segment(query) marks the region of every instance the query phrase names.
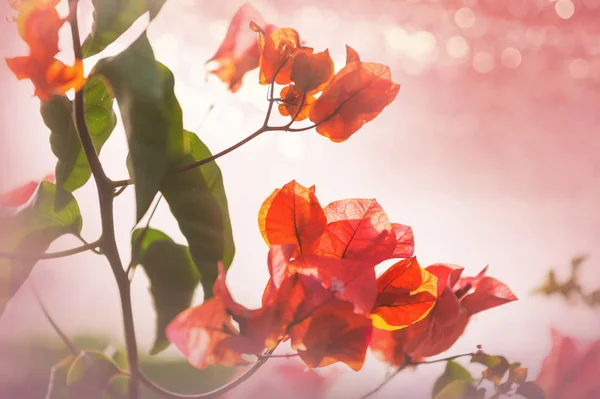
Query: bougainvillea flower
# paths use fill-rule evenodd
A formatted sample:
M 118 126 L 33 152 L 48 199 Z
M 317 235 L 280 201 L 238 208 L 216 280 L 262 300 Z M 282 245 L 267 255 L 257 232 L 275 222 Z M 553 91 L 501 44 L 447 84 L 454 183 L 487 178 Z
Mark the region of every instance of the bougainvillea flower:
M 411 227 L 390 223 L 386 213 L 375 199 L 347 199 L 333 202 L 326 206 L 324 210 L 327 220 L 327 225 L 314 252 L 321 255 L 339 258 L 345 258 L 371 261 L 376 263 L 393 258 L 404 258 L 412 256 L 414 249 L 414 240 Z
M 419 266 L 415 257 L 408 259 L 402 260 L 391 267 L 377 279 L 377 293 L 376 302 L 371 314 L 373 325 L 377 328 L 385 330 L 397 330 L 408 326 L 426 317 L 435 304 L 437 297 L 437 277 Z
M 23 205 L 28 202 L 35 192 L 41 181 L 36 181 L 32 180 L 21 186 L 0 195 L 0 208 L 15 208 Z M 55 178 L 53 174 L 48 174 L 41 180 L 44 181 L 54 182 Z
M 313 95 L 300 93 L 294 84 L 287 85 L 281 91 L 280 97 L 282 98 L 282 102 L 278 106 L 279 111 L 282 116 L 291 116 L 296 121 L 301 121 L 307 119 L 309 114 L 310 110 L 316 99 Z M 301 103 L 303 108 L 298 112 Z
M 281 188 L 276 190 L 263 202 L 258 216 L 259 227 L 267 245 L 288 244 L 298 245 L 299 250 L 297 254 L 312 254 L 342 259 L 352 259 L 366 261 L 374 265 L 387 259 L 411 257 L 414 251 L 414 241 L 412 231 L 408 226 L 390 223 L 388 217 L 375 199 L 349 199 L 334 202 L 322 209 L 315 195 L 315 187 L 306 188 L 295 181 L 291 181 Z
M 370 318 L 354 313 L 352 304 L 338 300 L 319 308 L 308 318 L 294 327 L 291 332 L 292 340 L 292 348 L 298 350 L 299 355 L 309 367 L 324 367 L 337 362 L 343 362 L 356 371 L 360 370 L 364 362 L 371 335 L 372 327 Z
M 315 187 L 306 188 L 293 180 L 280 189 L 276 189 L 263 203 L 259 212 L 259 227 L 262 235 L 267 245 L 288 244 L 297 244 L 300 253 L 310 252 L 325 229 L 326 223 L 325 214 L 315 195 Z
M 35 89 L 34 95 L 44 101 L 48 101 L 52 96 L 56 95 L 63 96 L 68 90 L 73 89 L 78 90 L 82 87 L 84 82 L 83 73 L 83 65 L 81 60 L 77 60 L 73 66 L 68 66 L 57 60 L 53 60 L 50 64 L 40 64 L 34 57 L 17 57 L 6 60 L 9 67 L 15 74 L 19 80 L 26 79 L 30 79 L 34 85 Z
M 324 288 L 321 282 L 311 276 L 296 274 L 285 276 L 278 285 L 273 285 L 270 295 L 264 296 L 263 307 L 253 310 L 248 309 L 234 301 L 225 282 L 225 272 L 221 266 L 217 281 L 214 288 L 215 294 L 222 299 L 228 312 L 238 324 L 241 333 L 241 337 L 232 337 L 224 344 L 242 353 L 255 354 L 264 349 L 274 349 L 281 341 L 285 341 L 288 337 L 288 330 L 290 326 L 307 318 L 314 310 L 335 299 L 334 293 Z
M 84 82 L 82 61 L 77 59 L 73 66 L 68 66 L 54 58 L 58 51 L 58 32 L 66 20 L 60 18 L 54 7 L 54 2 L 46 1 L 31 1 L 18 5 L 20 13 L 17 19 L 19 34 L 28 45 L 30 50 L 29 56 L 11 58 L 6 60 L 9 67 L 15 74 L 19 80 L 24 79 L 30 79 L 35 86 L 35 94 L 43 101 L 47 101 L 54 95 L 64 95 L 70 89 L 80 90 Z
M 240 334 L 233 325 L 225 304 L 221 298 L 216 297 L 208 300 L 199 306 L 188 309 L 178 315 L 166 328 L 166 336 L 183 354 L 194 367 L 201 368 L 218 364 L 233 366 L 246 363 L 237 352 L 219 344 L 226 339 Z
M 600 369 L 600 339 L 585 346 L 573 338 L 564 336 L 552 329 L 552 347 L 550 352 L 544 360 L 536 382 L 544 391 L 548 399 L 590 399 L 600 397 L 600 380 L 598 376 Z
M 298 32 L 290 28 L 284 28 L 276 30 L 273 33 L 269 34 L 254 22 L 250 22 L 250 28 L 259 34 L 259 40 L 260 58 L 259 63 L 260 67 L 259 78 L 259 84 L 266 85 L 275 82 L 282 85 L 286 85 L 291 83 L 291 69 L 292 63 L 289 62 L 296 49 L 300 48 L 300 40 Z
M 392 81 L 390 67 L 380 64 L 354 61 L 349 63 L 336 74 L 331 82 L 324 90 L 311 109 L 309 117 L 311 121 L 315 123 L 317 132 L 335 142 L 342 142 L 346 140 L 366 123 L 375 118 L 387 106 L 393 101 L 399 92 L 400 86 Z M 347 56 L 350 60 L 356 57 L 355 52 Z
M 370 349 L 383 361 L 400 366 L 407 356 L 413 359 L 434 356 L 450 348 L 463 333 L 471 317 L 478 312 L 518 299 L 505 284 L 495 279 L 485 276 L 486 268 L 474 278 L 460 278 L 463 269 L 456 266 L 444 264 L 434 264 L 425 269 L 437 277 L 437 301 L 428 315 L 420 321 L 400 330 L 393 331 L 375 330 Z
M 241 87 L 243 75 L 259 66 L 260 51 L 257 39 L 255 33 L 248 29 L 249 21 L 255 21 L 258 25 L 263 26 L 266 33 L 271 34 L 276 28 L 271 25 L 266 24 L 258 11 L 248 3 L 244 3 L 237 11 L 230 23 L 224 40 L 215 54 L 207 63 L 214 62 L 218 64 L 217 68 L 209 72 L 214 74 L 223 82 L 229 85 L 230 91 L 234 93 Z
M 325 52 L 313 53 L 300 51 L 295 54 L 291 67 L 291 79 L 294 83 L 297 90 L 302 93 L 310 94 L 314 94 L 323 90 L 334 76 L 334 66 L 333 61 L 330 56 L 328 50 L 323 51 Z
M 286 245 L 272 246 L 269 253 L 269 269 L 271 276 L 270 283 L 276 291 L 286 279 L 295 274 L 300 274 L 314 277 L 328 290 L 338 298 L 353 304 L 355 312 L 365 315 L 369 314 L 375 302 L 376 292 L 376 284 L 375 273 L 372 263 L 347 259 L 339 259 L 315 255 L 299 255 L 295 259 L 285 258 L 293 251 Z M 271 295 L 271 287 L 265 291 Z

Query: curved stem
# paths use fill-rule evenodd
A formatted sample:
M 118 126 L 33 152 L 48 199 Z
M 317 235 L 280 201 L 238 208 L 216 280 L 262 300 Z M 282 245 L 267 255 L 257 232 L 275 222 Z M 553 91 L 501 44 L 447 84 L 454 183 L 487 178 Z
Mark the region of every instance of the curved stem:
M 71 340 L 58 325 L 53 319 L 44 305 L 38 292 L 33 281 L 30 281 L 35 296 L 38 303 L 46 318 L 60 338 L 70 351 L 72 355 L 79 355 L 80 351 Z
M 207 158 L 185 165 L 176 170 L 175 173 L 184 172 L 209 163 L 225 155 L 242 146 L 258 136 L 263 133 L 268 131 L 277 130 L 267 126 L 262 126 L 262 127 L 250 135 L 239 142 L 228 148 L 222 151 Z M 116 184 L 118 183 L 114 182 Z
M 429 361 L 424 361 L 414 362 L 407 356 L 403 365 L 394 372 L 386 377 L 382 383 L 378 386 L 372 390 L 360 397 L 360 399 L 365 399 L 375 394 L 391 381 L 394 377 L 407 367 L 412 366 L 427 364 L 431 364 L 448 361 L 460 358 L 474 355 L 474 353 L 465 353 L 448 357 Z
M 77 132 L 97 187 L 100 209 L 102 232 L 102 244 L 101 248 L 110 265 L 116 280 L 120 296 L 126 347 L 131 373 L 128 395 L 130 399 L 139 399 L 139 361 L 133 317 L 130 287 L 128 278 L 123 267 L 116 242 L 115 234 L 113 204 L 114 196 L 114 183 L 106 176 L 92 141 L 86 122 L 85 113 L 83 88 L 75 92 L 74 111 L 75 124 Z M 74 53 L 76 60 L 82 61 L 82 53 L 77 16 L 78 0 L 69 0 L 70 12 L 70 22 Z
M 217 398 L 240 385 L 254 375 L 268 360 L 272 351 L 268 351 L 269 355 L 260 356 L 258 361 L 249 368 L 246 372 L 227 384 L 212 391 L 201 394 L 181 394 L 170 391 L 157 385 L 142 374 L 140 374 L 141 379 L 140 380 L 145 386 L 161 397 L 168 399 L 210 399 Z
M 459 358 L 471 356 L 471 357 L 475 355 L 475 353 L 464 353 L 462 354 L 456 355 L 440 359 L 433 360 L 429 361 L 411 362 L 409 363 L 412 365 L 435 364 L 434 363 L 444 362 L 454 360 Z
M 220 152 L 209 157 L 183 166 L 175 170 L 175 173 L 184 172 L 206 164 L 211 162 L 237 149 L 267 131 L 284 130 L 282 127 L 269 127 L 268 124 L 273 108 L 274 102 L 270 101 L 263 124 L 259 129 L 244 139 Z M 117 188 L 130 185 L 135 183 L 134 179 L 125 179 L 125 180 L 112 181 L 113 187 Z M 273 96 L 274 88 L 274 84 L 270 84 L 270 95 Z
M 66 250 L 51 253 L 47 253 L 40 255 L 33 255 L 25 253 L 10 253 L 0 252 L 0 258 L 3 258 L 15 260 L 43 260 L 54 259 L 71 256 L 80 253 L 88 251 L 93 250 L 101 245 L 101 240 L 97 240 L 97 241 L 83 245 L 82 246 Z

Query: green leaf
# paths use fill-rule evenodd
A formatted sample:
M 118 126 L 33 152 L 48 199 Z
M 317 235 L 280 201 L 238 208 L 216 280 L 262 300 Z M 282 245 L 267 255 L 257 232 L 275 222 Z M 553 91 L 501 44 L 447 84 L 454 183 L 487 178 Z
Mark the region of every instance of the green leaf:
M 68 193 L 69 201 L 61 211 L 55 211 L 55 201 L 57 190 L 54 184 L 44 181 L 38 187 L 30 202 L 15 215 L 0 218 L 0 252 L 27 254 L 27 258 L 17 259 L 0 259 L 0 317 L 3 312 L 7 303 L 28 277 L 33 267 L 37 262 L 33 257 L 43 254 L 54 240 L 65 234 L 80 234 L 82 226 L 82 220 L 78 204 L 72 195 Z
M 224 186 L 222 173 L 217 163 L 214 161 L 199 167 L 206 182 L 209 190 L 217 201 L 220 207 L 223 222 L 224 244 L 224 253 L 221 259 L 227 269 L 231 264 L 235 253 L 235 249 L 230 218 L 228 210 L 228 203 Z M 212 154 L 207 146 L 192 132 L 184 131 L 184 144 L 186 152 L 196 161 L 208 158 L 212 156 Z
M 102 74 L 108 79 L 116 95 L 128 139 L 133 176 L 135 180 L 136 200 L 136 221 L 140 220 L 146 212 L 158 191 L 161 182 L 171 167 L 179 161 L 183 152 L 183 135 L 182 112 L 174 93 L 174 78 L 172 72 L 165 66 L 155 60 L 154 54 L 146 35 L 144 34 L 123 52 L 115 57 L 102 60 L 95 66 L 95 72 Z
M 103 50 L 125 32 L 139 17 L 149 11 L 150 19 L 155 18 L 165 2 L 165 0 L 91 0 L 94 7 L 94 21 L 90 35 L 86 38 L 82 46 L 83 56 L 88 57 L 92 56 Z
M 446 367 L 444 373 L 438 378 L 434 384 L 432 394 L 432 398 L 437 398 L 439 393 L 447 386 L 452 383 L 456 381 L 462 381 L 468 383 L 468 385 L 471 385 L 473 381 L 471 374 L 462 366 L 458 363 L 450 360 L 446 363 Z
M 138 229 L 133 232 L 131 241 L 133 250 L 139 246 L 140 250 L 134 260 L 134 264 L 141 264 L 150 280 L 150 291 L 152 295 L 157 316 L 156 323 L 156 339 L 150 352 L 151 356 L 157 354 L 170 345 L 165 335 L 165 328 L 179 313 L 191 306 L 193 295 L 200 281 L 200 277 L 187 247 L 175 243 L 165 234 L 158 230 L 148 229 L 145 234 L 140 245 L 138 243 L 144 229 Z
M 67 384 L 69 391 L 69 395 L 73 398 L 100 399 L 105 392 L 107 386 L 113 377 L 119 374 L 119 369 L 112 359 L 103 353 L 94 351 L 84 351 L 73 361 L 67 375 Z
M 115 349 L 112 353 L 108 354 L 106 349 L 104 353 L 111 357 L 111 358 L 118 368 L 122 370 L 126 370 L 129 368 L 127 355 L 124 351 L 120 349 Z
M 184 172 L 174 173 L 164 180 L 161 187 L 161 191 L 179 225 L 181 231 L 188 241 L 191 254 L 195 264 L 198 269 L 206 299 L 212 297 L 212 289 L 218 274 L 218 261 L 224 261 L 224 266 L 229 266 L 226 262 L 231 263 L 234 249 L 230 223 L 227 208 L 227 203 L 220 171 L 215 164 L 208 164 Z M 187 137 L 186 144 L 186 152 L 181 159 L 180 165 L 185 165 L 210 155 L 209 151 L 193 133 L 185 132 Z
M 45 399 L 64 399 L 69 397 L 69 391 L 67 385 L 67 374 L 76 356 L 68 356 L 53 366 L 51 370 L 47 393 Z
M 437 399 L 459 399 L 476 398 L 476 388 L 471 385 L 472 383 L 468 381 L 462 380 L 455 380 L 450 383 L 443 388 L 437 395 L 432 398 Z
M 544 399 L 547 397 L 543 391 L 536 383 L 532 381 L 528 381 L 520 385 L 516 390 L 516 394 L 520 395 L 528 399 Z
M 122 375 L 117 374 L 112 377 L 108 382 L 102 394 L 101 399 L 128 399 L 129 386 L 131 378 L 127 375 L 120 374 Z
M 45 123 L 51 131 L 50 141 L 53 153 L 57 156 L 58 160 L 55 173 L 57 186 L 70 193 L 83 186 L 89 179 L 91 175 L 91 170 L 81 145 L 73 119 L 73 103 L 65 97 L 54 96 L 49 102 L 41 104 L 41 114 Z M 104 79 L 99 75 L 89 77 L 84 87 L 84 98 L 86 121 L 95 149 L 99 153 L 111 134 L 116 124 L 116 116 L 113 110 L 113 100 Z M 57 211 L 64 207 L 70 198 L 60 189 L 57 196 Z
M 510 365 L 506 358 L 499 356 L 495 356 L 484 353 L 479 351 L 472 357 L 471 362 L 478 363 L 487 366 L 487 369 L 482 372 L 482 376 L 486 379 L 492 382 L 496 385 L 499 385 L 502 379 L 505 374 L 509 369 Z

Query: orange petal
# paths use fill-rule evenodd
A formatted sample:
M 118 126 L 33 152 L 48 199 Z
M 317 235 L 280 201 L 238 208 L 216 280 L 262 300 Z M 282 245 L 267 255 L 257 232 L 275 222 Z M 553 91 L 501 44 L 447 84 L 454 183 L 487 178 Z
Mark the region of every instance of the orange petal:
M 310 252 L 316 240 L 320 237 L 324 230 L 326 221 L 324 212 L 315 195 L 315 187 L 307 188 L 292 180 L 279 190 L 277 190 L 263 203 L 259 212 L 259 228 L 267 245 L 286 244 L 297 244 L 300 252 Z
M 83 74 L 83 64 L 81 60 L 76 60 L 73 66 L 67 66 L 56 59 L 50 66 L 46 74 L 46 79 L 48 84 L 51 88 L 54 95 L 64 95 L 68 90 L 73 89 L 77 91 L 81 89 L 85 82 Z
M 426 270 L 421 268 L 415 257 L 398 262 L 377 279 L 377 288 L 378 292 L 375 304 L 371 316 L 374 327 L 385 330 L 395 330 L 403 328 L 421 320 L 429 314 L 436 302 L 437 292 L 437 278 Z
M 347 52 L 346 61 L 346 65 L 352 62 L 360 62 L 360 57 L 356 51 L 352 48 L 350 46 L 346 45 L 346 54 Z
M 35 57 L 29 56 L 6 59 L 7 65 L 19 79 L 30 79 L 35 87 L 35 95 L 39 97 L 42 101 L 47 101 L 54 95 L 64 96 L 69 89 L 80 90 L 85 81 L 83 74 L 83 65 L 81 60 L 77 60 L 73 66 L 67 66 L 57 60 L 53 59 L 48 63 Z
M 392 226 L 394 233 L 396 241 L 396 247 L 393 253 L 393 257 L 404 258 L 408 258 L 413 256 L 414 252 L 414 236 L 411 228 L 412 227 L 396 223 L 392 223 Z
M 291 79 L 295 84 L 296 90 L 302 93 L 314 94 L 323 90 L 333 77 L 334 69 L 333 61 L 330 56 L 327 49 L 324 52 L 312 54 L 305 52 L 298 52 L 294 57 L 291 70 Z
M 483 277 L 475 287 L 474 292 L 465 296 L 461 302 L 462 306 L 466 309 L 469 315 L 472 315 L 481 311 L 486 310 L 513 301 L 517 300 L 517 298 L 507 285 L 491 277 Z
M 288 273 L 299 273 L 315 277 L 322 283 L 324 287 L 332 291 L 337 297 L 353 304 L 355 312 L 361 314 L 368 315 L 372 308 L 377 294 L 375 272 L 372 264 L 367 262 L 311 255 L 301 255 L 288 264 L 287 269 Z
M 296 331 L 297 337 L 295 345 L 302 360 L 310 367 L 324 367 L 337 362 L 343 362 L 356 371 L 360 370 L 364 362 L 371 335 L 372 328 L 370 320 L 366 317 L 354 313 L 352 305 L 342 301 L 320 308 L 309 318 L 298 325 Z
M 58 33 L 65 21 L 59 17 L 57 11 L 53 8 L 44 8 L 40 9 L 34 8 L 28 8 L 22 11 L 17 18 L 17 24 L 21 37 L 28 45 L 30 49 L 30 56 L 41 63 L 50 63 L 59 50 L 58 45 Z
M 194 367 L 202 369 L 208 366 L 217 364 L 233 366 L 246 363 L 239 354 L 225 347 L 219 347 L 222 341 L 239 334 L 232 324 L 224 302 L 219 298 L 215 297 L 210 299 L 199 306 L 185 310 L 180 314 L 167 326 L 166 331 L 167 338 L 176 346 Z
M 296 89 L 295 84 L 290 84 L 282 89 L 280 96 L 283 100 L 283 103 L 279 104 L 278 108 L 281 115 L 295 117 L 294 121 L 301 121 L 309 117 L 310 109 L 316 100 L 314 96 L 307 94 L 304 95 Z M 303 103 L 301 111 L 298 113 L 298 109 L 301 103 Z
M 312 108 L 309 116 L 311 121 L 315 123 L 317 132 L 335 142 L 341 142 L 346 140 L 366 123 L 377 117 L 385 107 L 389 105 L 397 96 L 400 86 L 391 81 L 391 73 L 389 67 L 384 65 L 375 63 L 352 62 L 339 71 L 317 100 Z
M 250 22 L 250 28 L 259 34 L 260 62 L 259 60 L 260 67 L 259 80 L 260 84 L 266 85 L 276 81 L 276 83 L 283 85 L 291 83 L 284 73 L 279 77 L 280 72 L 287 68 L 291 68 L 291 66 L 286 66 L 295 49 L 299 47 L 300 39 L 296 30 L 289 28 L 283 28 L 275 31 L 269 35 L 254 22 Z
M 265 24 L 261 15 L 253 6 L 248 3 L 244 3 L 238 10 L 232 19 L 230 23 L 224 40 L 215 54 L 207 63 L 213 61 L 217 63 L 218 67 L 210 72 L 216 75 L 223 82 L 229 84 L 229 88 L 232 92 L 236 92 L 241 85 L 243 76 L 249 71 L 259 67 L 260 49 L 256 39 L 256 35 L 247 28 L 250 21 L 255 21 L 261 25 L 266 25 L 266 32 L 274 31 L 274 27 Z
M 315 251 L 316 254 L 340 258 L 355 259 L 369 261 L 375 264 L 392 257 L 396 246 L 396 242 L 391 223 L 381 206 L 373 199 L 348 199 L 332 202 L 324 208 L 328 223 Z

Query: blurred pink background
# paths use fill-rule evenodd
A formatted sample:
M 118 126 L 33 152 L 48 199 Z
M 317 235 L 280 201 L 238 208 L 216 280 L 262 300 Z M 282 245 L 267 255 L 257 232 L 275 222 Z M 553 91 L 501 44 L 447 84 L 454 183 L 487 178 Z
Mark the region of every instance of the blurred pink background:
M 219 161 L 224 174 L 237 249 L 228 280 L 235 298 L 249 306 L 258 306 L 267 275 L 266 247 L 257 228 L 258 207 L 273 189 L 293 179 L 305 185 L 315 185 L 321 204 L 349 197 L 377 198 L 393 221 L 411 225 L 414 231 L 417 257 L 423 266 L 437 262 L 461 264 L 471 276 L 489 263 L 491 275 L 507 283 L 521 300 L 476 316 L 449 354 L 471 351 L 480 343 L 487 352 L 503 354 L 527 367 L 534 378 L 550 345 L 550 327 L 585 340 L 599 337 L 599 315 L 582 306 L 570 307 L 558 298 L 531 297 L 531 290 L 541 283 L 552 266 L 567 275 L 571 256 L 589 254 L 581 273 L 591 290 L 600 287 L 600 132 L 600 0 L 475 0 L 277 1 L 251 1 L 270 24 L 293 27 L 318 52 L 328 47 L 339 70 L 345 59 L 345 43 L 357 50 L 363 60 L 390 64 L 394 80 L 402 85 L 396 101 L 345 143 L 335 145 L 315 132 L 265 134 Z M 232 96 L 215 77 L 205 77 L 204 64 L 215 52 L 240 1 L 169 0 L 148 31 L 158 59 L 173 70 L 186 128 L 197 132 L 215 153 L 233 144 L 260 126 L 266 109 L 265 87 L 259 85 L 257 70 L 247 75 L 239 92 Z M 31 277 L 57 321 L 68 333 L 101 332 L 121 343 L 122 333 L 117 293 L 110 269 L 97 255 L 86 254 L 38 264 Z M 0 71 L 4 99 L 0 111 L 0 193 L 53 170 L 55 161 L 30 83 L 16 80 L 2 61 Z M 0 341 L 9 344 L 13 338 L 53 333 L 35 303 L 30 285 L 26 284 L 8 307 L 0 322 Z M 408 397 L 426 397 L 444 365 L 434 365 L 401 375 L 374 397 L 389 398 L 400 390 Z M 358 375 L 342 367 L 339 381 L 330 388 L 331 396 L 368 391 L 384 378 L 385 367 L 370 358 Z M 145 276 L 139 271 L 133 283 L 136 323 L 142 352 L 148 349 L 153 338 L 154 318 Z M 127 153 L 124 133 L 120 124 L 100 156 L 110 177 L 117 179 L 127 178 L 124 159 Z M 116 220 L 122 256 L 129 256 L 129 234 L 134 222 L 132 188 L 116 200 Z M 83 208 L 84 236 L 91 241 L 100 234 L 94 187 L 92 182 L 75 194 Z M 0 16 L 0 56 L 24 55 L 26 45 L 19 42 L 15 25 L 5 19 L 13 13 L 4 3 Z M 86 73 L 99 58 L 123 50 L 148 24 L 145 16 L 120 41 L 86 63 Z M 164 203 L 151 224 L 184 242 Z M 84 36 L 91 27 L 91 8 L 87 1 L 80 15 Z M 52 251 L 78 245 L 74 238 L 62 238 L 50 247 Z M 211 103 L 216 106 L 198 130 Z M 61 33 L 68 49 L 69 32 Z M 67 50 L 60 57 L 68 61 L 72 56 Z M 161 356 L 178 356 L 173 349 Z

